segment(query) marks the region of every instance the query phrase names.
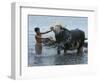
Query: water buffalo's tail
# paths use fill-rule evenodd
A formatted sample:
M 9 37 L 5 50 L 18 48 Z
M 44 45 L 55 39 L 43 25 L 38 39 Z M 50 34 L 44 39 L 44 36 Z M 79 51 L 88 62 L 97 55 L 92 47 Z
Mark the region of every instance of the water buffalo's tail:
M 88 45 L 88 38 L 85 38 L 84 47 L 86 47 L 87 49 Z

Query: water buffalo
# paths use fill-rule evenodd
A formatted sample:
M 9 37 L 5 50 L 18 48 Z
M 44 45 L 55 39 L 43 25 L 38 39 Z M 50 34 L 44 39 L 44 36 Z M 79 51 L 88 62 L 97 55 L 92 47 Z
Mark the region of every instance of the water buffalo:
M 81 53 L 83 51 L 83 47 L 85 38 L 85 33 L 81 30 L 77 29 L 73 30 L 69 30 L 65 28 L 60 25 L 54 25 L 56 26 L 52 27 L 51 28 L 55 34 L 55 37 L 57 45 L 57 53 L 60 54 L 60 52 L 63 48 L 65 54 L 67 50 L 70 50 L 77 49 L 77 53 Z

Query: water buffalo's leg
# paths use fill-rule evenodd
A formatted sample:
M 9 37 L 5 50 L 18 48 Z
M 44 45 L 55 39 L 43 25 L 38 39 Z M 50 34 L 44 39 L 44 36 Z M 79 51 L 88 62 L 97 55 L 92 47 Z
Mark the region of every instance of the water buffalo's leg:
M 83 53 L 83 47 L 79 47 L 81 48 L 78 48 L 78 52 L 76 53 L 81 54 Z
M 60 54 L 60 50 L 57 50 L 57 53 Z
M 57 53 L 60 54 L 60 46 L 58 46 Z
M 66 49 L 64 49 L 64 54 L 66 54 Z
M 78 54 L 82 54 L 83 52 L 83 43 L 80 43 L 80 45 L 78 49 Z
M 78 50 L 78 54 L 82 54 L 83 52 L 83 50 L 84 40 L 80 40 L 80 44 Z

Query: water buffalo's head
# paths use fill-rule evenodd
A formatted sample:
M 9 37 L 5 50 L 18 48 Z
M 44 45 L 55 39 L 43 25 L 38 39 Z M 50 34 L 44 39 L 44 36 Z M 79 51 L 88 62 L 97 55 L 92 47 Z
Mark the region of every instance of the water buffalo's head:
M 51 26 L 51 30 L 56 34 L 59 34 L 60 33 L 62 28 L 64 28 L 60 25 L 56 25 L 52 27 Z
M 63 42 L 69 42 L 70 37 L 71 39 L 70 32 L 67 28 L 65 28 L 61 25 L 56 25 L 52 27 L 51 28 L 51 29 L 55 34 L 56 41 L 61 42 L 65 41 Z

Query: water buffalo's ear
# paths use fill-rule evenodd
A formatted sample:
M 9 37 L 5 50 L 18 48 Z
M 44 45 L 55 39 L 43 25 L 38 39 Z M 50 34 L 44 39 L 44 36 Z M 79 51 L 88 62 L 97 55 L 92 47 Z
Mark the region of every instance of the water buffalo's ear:
M 60 28 L 61 29 L 62 29 L 61 25 Z
M 54 30 L 54 27 L 50 27 L 51 30 Z

